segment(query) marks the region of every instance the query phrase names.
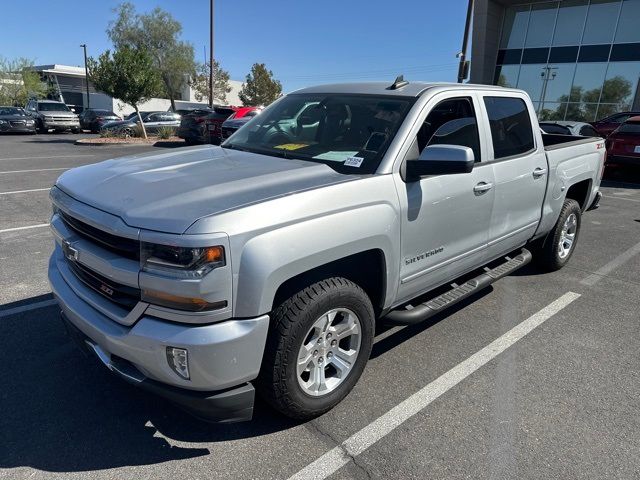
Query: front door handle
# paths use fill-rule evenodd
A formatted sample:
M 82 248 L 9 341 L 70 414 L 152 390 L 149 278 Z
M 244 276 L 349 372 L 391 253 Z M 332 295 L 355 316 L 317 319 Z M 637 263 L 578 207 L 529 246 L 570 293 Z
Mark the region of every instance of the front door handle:
M 486 192 L 493 188 L 493 183 L 481 182 L 474 186 L 473 191 L 478 194 L 481 194 Z
M 547 173 L 547 169 L 545 168 L 541 168 L 537 167 L 533 172 L 533 176 L 534 178 L 538 178 L 546 174 Z

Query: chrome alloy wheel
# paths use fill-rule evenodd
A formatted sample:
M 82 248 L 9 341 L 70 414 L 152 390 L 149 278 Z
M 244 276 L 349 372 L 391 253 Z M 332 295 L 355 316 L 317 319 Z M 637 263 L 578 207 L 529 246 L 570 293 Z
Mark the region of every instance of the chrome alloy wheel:
M 338 308 L 329 311 L 318 318 L 308 332 L 299 351 L 297 359 L 297 379 L 300 386 L 307 395 L 318 397 L 328 394 L 336 389 L 342 383 L 352 370 L 360 351 L 361 339 L 361 333 L 360 320 L 356 314 L 350 310 L 343 308 Z
M 573 247 L 577 231 L 577 219 L 576 215 L 572 212 L 567 218 L 564 224 L 561 232 L 560 239 L 558 245 L 558 254 L 561 259 L 566 258 L 570 253 Z

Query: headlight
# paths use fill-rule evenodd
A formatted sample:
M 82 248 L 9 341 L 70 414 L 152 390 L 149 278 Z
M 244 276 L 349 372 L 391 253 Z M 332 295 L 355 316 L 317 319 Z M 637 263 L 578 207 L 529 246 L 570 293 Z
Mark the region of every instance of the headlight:
M 0 124 L 2 124 L 9 123 L 7 121 L 3 120 L 0 119 Z
M 222 246 L 190 248 L 141 242 L 141 268 L 147 272 L 181 278 L 192 279 L 201 278 L 214 269 L 225 265 L 225 252 Z

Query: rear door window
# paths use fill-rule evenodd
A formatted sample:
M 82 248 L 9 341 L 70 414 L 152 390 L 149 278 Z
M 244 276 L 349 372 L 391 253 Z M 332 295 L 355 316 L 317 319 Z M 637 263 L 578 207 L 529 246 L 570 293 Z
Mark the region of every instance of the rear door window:
M 484 97 L 485 106 L 488 114 L 494 152 L 494 160 L 523 154 L 534 149 L 533 131 L 528 109 L 523 99 L 512 97 Z

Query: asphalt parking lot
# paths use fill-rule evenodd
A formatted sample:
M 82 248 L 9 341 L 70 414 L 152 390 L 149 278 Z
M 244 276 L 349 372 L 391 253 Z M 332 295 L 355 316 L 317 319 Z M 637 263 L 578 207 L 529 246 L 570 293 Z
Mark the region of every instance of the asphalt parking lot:
M 529 265 L 451 310 L 419 326 L 379 328 L 369 365 L 353 392 L 333 411 L 308 423 L 290 421 L 259 403 L 252 422 L 228 425 L 212 425 L 199 422 L 164 401 L 137 390 L 111 376 L 103 367 L 85 359 L 67 339 L 46 281 L 46 265 L 53 243 L 47 224 L 50 213 L 47 190 L 65 169 L 127 154 L 160 149 L 154 147 L 74 146 L 77 135 L 0 136 L 0 415 L 0 478 L 23 479 L 291 478 L 434 478 L 547 479 L 570 478 L 640 478 L 640 356 L 637 349 L 640 342 L 640 184 L 625 171 L 604 182 L 602 208 L 584 215 L 579 243 L 569 266 L 554 274 L 544 274 Z

